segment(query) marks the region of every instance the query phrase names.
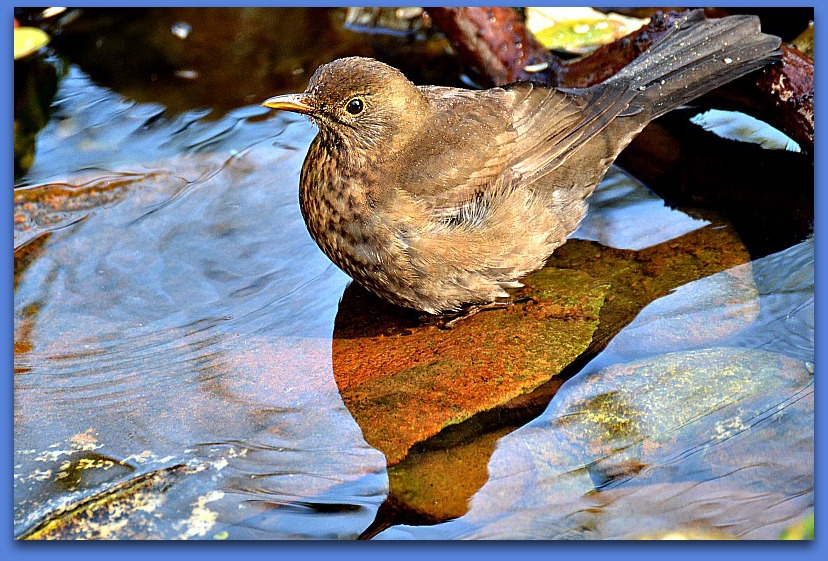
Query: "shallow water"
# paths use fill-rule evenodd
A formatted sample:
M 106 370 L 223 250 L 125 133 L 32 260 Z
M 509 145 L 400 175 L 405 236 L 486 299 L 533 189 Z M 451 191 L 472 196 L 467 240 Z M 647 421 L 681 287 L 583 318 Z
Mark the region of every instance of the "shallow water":
M 210 507 L 235 519 L 252 517 L 261 504 L 288 505 L 257 522 L 250 531 L 268 531 L 270 535 L 340 536 L 332 513 L 317 527 L 304 520 L 316 504 L 348 505 L 342 517 L 370 520 L 386 489 L 383 456 L 366 446 L 339 396 L 330 371 L 330 338 L 337 301 L 348 279 L 322 256 L 306 232 L 297 208 L 296 179 L 303 155 L 299 147 L 314 133 L 308 124 L 281 116 L 255 124 L 247 120 L 264 112 L 257 108 L 243 109 L 208 123 L 189 113 L 168 120 L 155 108 L 130 104 L 93 85 L 75 69 L 62 86 L 52 124 L 42 133 L 37 162 L 17 194 L 54 190 L 55 181 L 72 186 L 63 196 L 78 201 L 46 228 L 34 226 L 28 236 L 51 232 L 27 267 L 18 274 L 15 301 L 16 384 L 15 405 L 17 467 L 25 482 L 17 486 L 18 530 L 24 529 L 31 506 L 67 492 L 80 493 L 126 475 L 115 469 L 87 489 L 83 484 L 58 491 L 52 481 L 34 482 L 27 476 L 39 470 L 60 473 L 65 460 L 80 461 L 86 452 L 72 450 L 71 438 L 89 432 L 96 440 L 94 453 L 118 461 L 149 450 L 147 458 L 127 460 L 129 475 L 181 463 L 222 460 L 226 464 L 198 494 L 217 488 L 225 495 Z M 38 454 L 53 447 L 67 452 L 45 460 Z M 105 118 L 108 126 L 95 128 L 88 122 Z M 188 510 L 191 497 L 178 506 Z
M 236 97 L 237 105 L 212 111 L 141 102 L 96 83 L 74 60 L 53 60 L 66 66 L 48 124 L 38 135 L 34 164 L 15 186 L 15 535 L 33 537 L 356 538 L 372 524 L 390 489 L 384 455 L 364 442 L 363 431 L 344 404 L 334 375 L 330 347 L 340 299 L 349 279 L 324 257 L 309 237 L 298 209 L 298 171 L 315 130 L 302 117 L 272 113 Z M 648 307 L 560 390 L 540 418 L 501 438 L 489 464 L 489 481 L 471 499 L 469 512 L 456 521 L 422 529 L 396 524 L 380 537 L 632 537 L 669 529 L 664 521 L 711 527 L 740 537 L 771 537 L 813 508 L 813 241 L 679 288 Z M 669 207 L 621 170 L 611 170 L 577 236 L 606 246 L 636 250 L 677 239 L 696 229 L 722 226 Z M 642 437 L 621 447 L 611 438 L 597 444 L 569 440 L 556 421 L 583 410 L 596 396 L 622 395 L 628 411 L 638 411 Z M 717 387 L 723 363 L 745 366 L 678 422 L 664 413 L 689 399 L 688 386 Z M 659 377 L 659 359 L 684 360 L 680 389 L 662 396 L 655 389 L 676 385 L 676 379 Z M 646 389 L 634 393 L 618 375 L 594 383 L 595 373 L 629 366 Z M 712 447 L 713 434 L 741 414 L 740 438 Z M 637 527 L 624 518 L 644 507 L 653 519 Z M 728 325 L 722 332 L 688 333 L 688 325 Z M 645 464 L 620 483 L 605 473 Z M 586 469 L 600 459 L 623 466 L 602 472 Z M 716 508 L 692 506 L 710 504 L 705 485 L 715 485 Z M 667 491 L 676 499 L 656 506 L 653 501 Z M 77 506 L 96 501 L 100 508 L 80 512 Z M 772 510 L 773 522 L 752 515 Z M 710 450 L 712 467 L 698 462 Z M 791 465 L 778 465 L 779 448 Z M 153 86 L 136 99 L 153 98 Z M 573 457 L 549 456 L 562 449 Z

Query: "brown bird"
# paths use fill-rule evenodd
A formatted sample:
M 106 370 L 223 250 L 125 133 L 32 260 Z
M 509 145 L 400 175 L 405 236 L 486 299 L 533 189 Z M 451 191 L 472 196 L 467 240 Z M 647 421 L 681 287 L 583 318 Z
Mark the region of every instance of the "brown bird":
M 484 305 L 509 297 L 505 289 L 521 286 L 517 279 L 542 267 L 548 256 L 576 229 L 586 213 L 586 200 L 621 150 L 653 119 L 721 85 L 761 67 L 778 56 L 779 38 L 761 33 L 757 17 L 740 15 L 707 21 L 700 11 L 691 11 L 666 34 L 661 41 L 605 82 L 586 89 L 561 89 L 525 82 L 480 91 L 434 86 L 415 86 L 400 71 L 375 60 L 355 57 L 336 60 L 317 69 L 304 93 L 269 98 L 263 106 L 307 114 L 319 127 L 305 160 L 300 177 L 300 207 L 309 231 L 325 254 L 358 283 L 393 303 L 431 313 L 456 311 L 467 305 Z

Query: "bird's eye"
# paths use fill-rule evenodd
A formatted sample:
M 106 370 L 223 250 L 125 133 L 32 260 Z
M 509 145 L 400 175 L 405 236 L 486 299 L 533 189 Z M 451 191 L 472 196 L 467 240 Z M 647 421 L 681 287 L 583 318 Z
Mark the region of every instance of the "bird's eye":
M 364 108 L 364 104 L 361 98 L 353 98 L 347 103 L 346 107 L 346 111 L 352 115 L 356 115 L 362 112 Z

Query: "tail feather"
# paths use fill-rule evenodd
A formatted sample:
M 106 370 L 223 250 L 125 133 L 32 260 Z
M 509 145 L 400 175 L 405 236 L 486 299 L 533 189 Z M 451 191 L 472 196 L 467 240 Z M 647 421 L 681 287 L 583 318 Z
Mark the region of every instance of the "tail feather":
M 648 119 L 653 119 L 724 84 L 760 68 L 779 56 L 780 38 L 761 33 L 759 19 L 754 16 L 732 16 L 720 19 L 705 19 L 701 10 L 694 10 L 686 13 L 660 41 L 605 83 L 617 87 L 621 82 L 637 93 L 627 114 L 643 111 Z

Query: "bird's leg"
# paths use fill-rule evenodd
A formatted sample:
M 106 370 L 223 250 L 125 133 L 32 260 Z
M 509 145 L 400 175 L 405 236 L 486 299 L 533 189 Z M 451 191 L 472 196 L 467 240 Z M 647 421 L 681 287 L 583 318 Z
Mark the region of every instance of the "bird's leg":
M 510 302 L 492 302 L 487 304 L 478 304 L 469 306 L 457 314 L 451 319 L 441 324 L 441 328 L 446 329 L 452 329 L 458 322 L 472 317 L 482 311 L 507 308 L 513 304 Z
M 452 329 L 456 324 L 473 316 L 483 311 L 501 309 L 505 309 L 517 304 L 535 300 L 530 297 L 521 297 L 512 300 L 491 302 L 486 304 L 477 304 L 469 306 L 444 323 L 439 326 L 443 329 Z

